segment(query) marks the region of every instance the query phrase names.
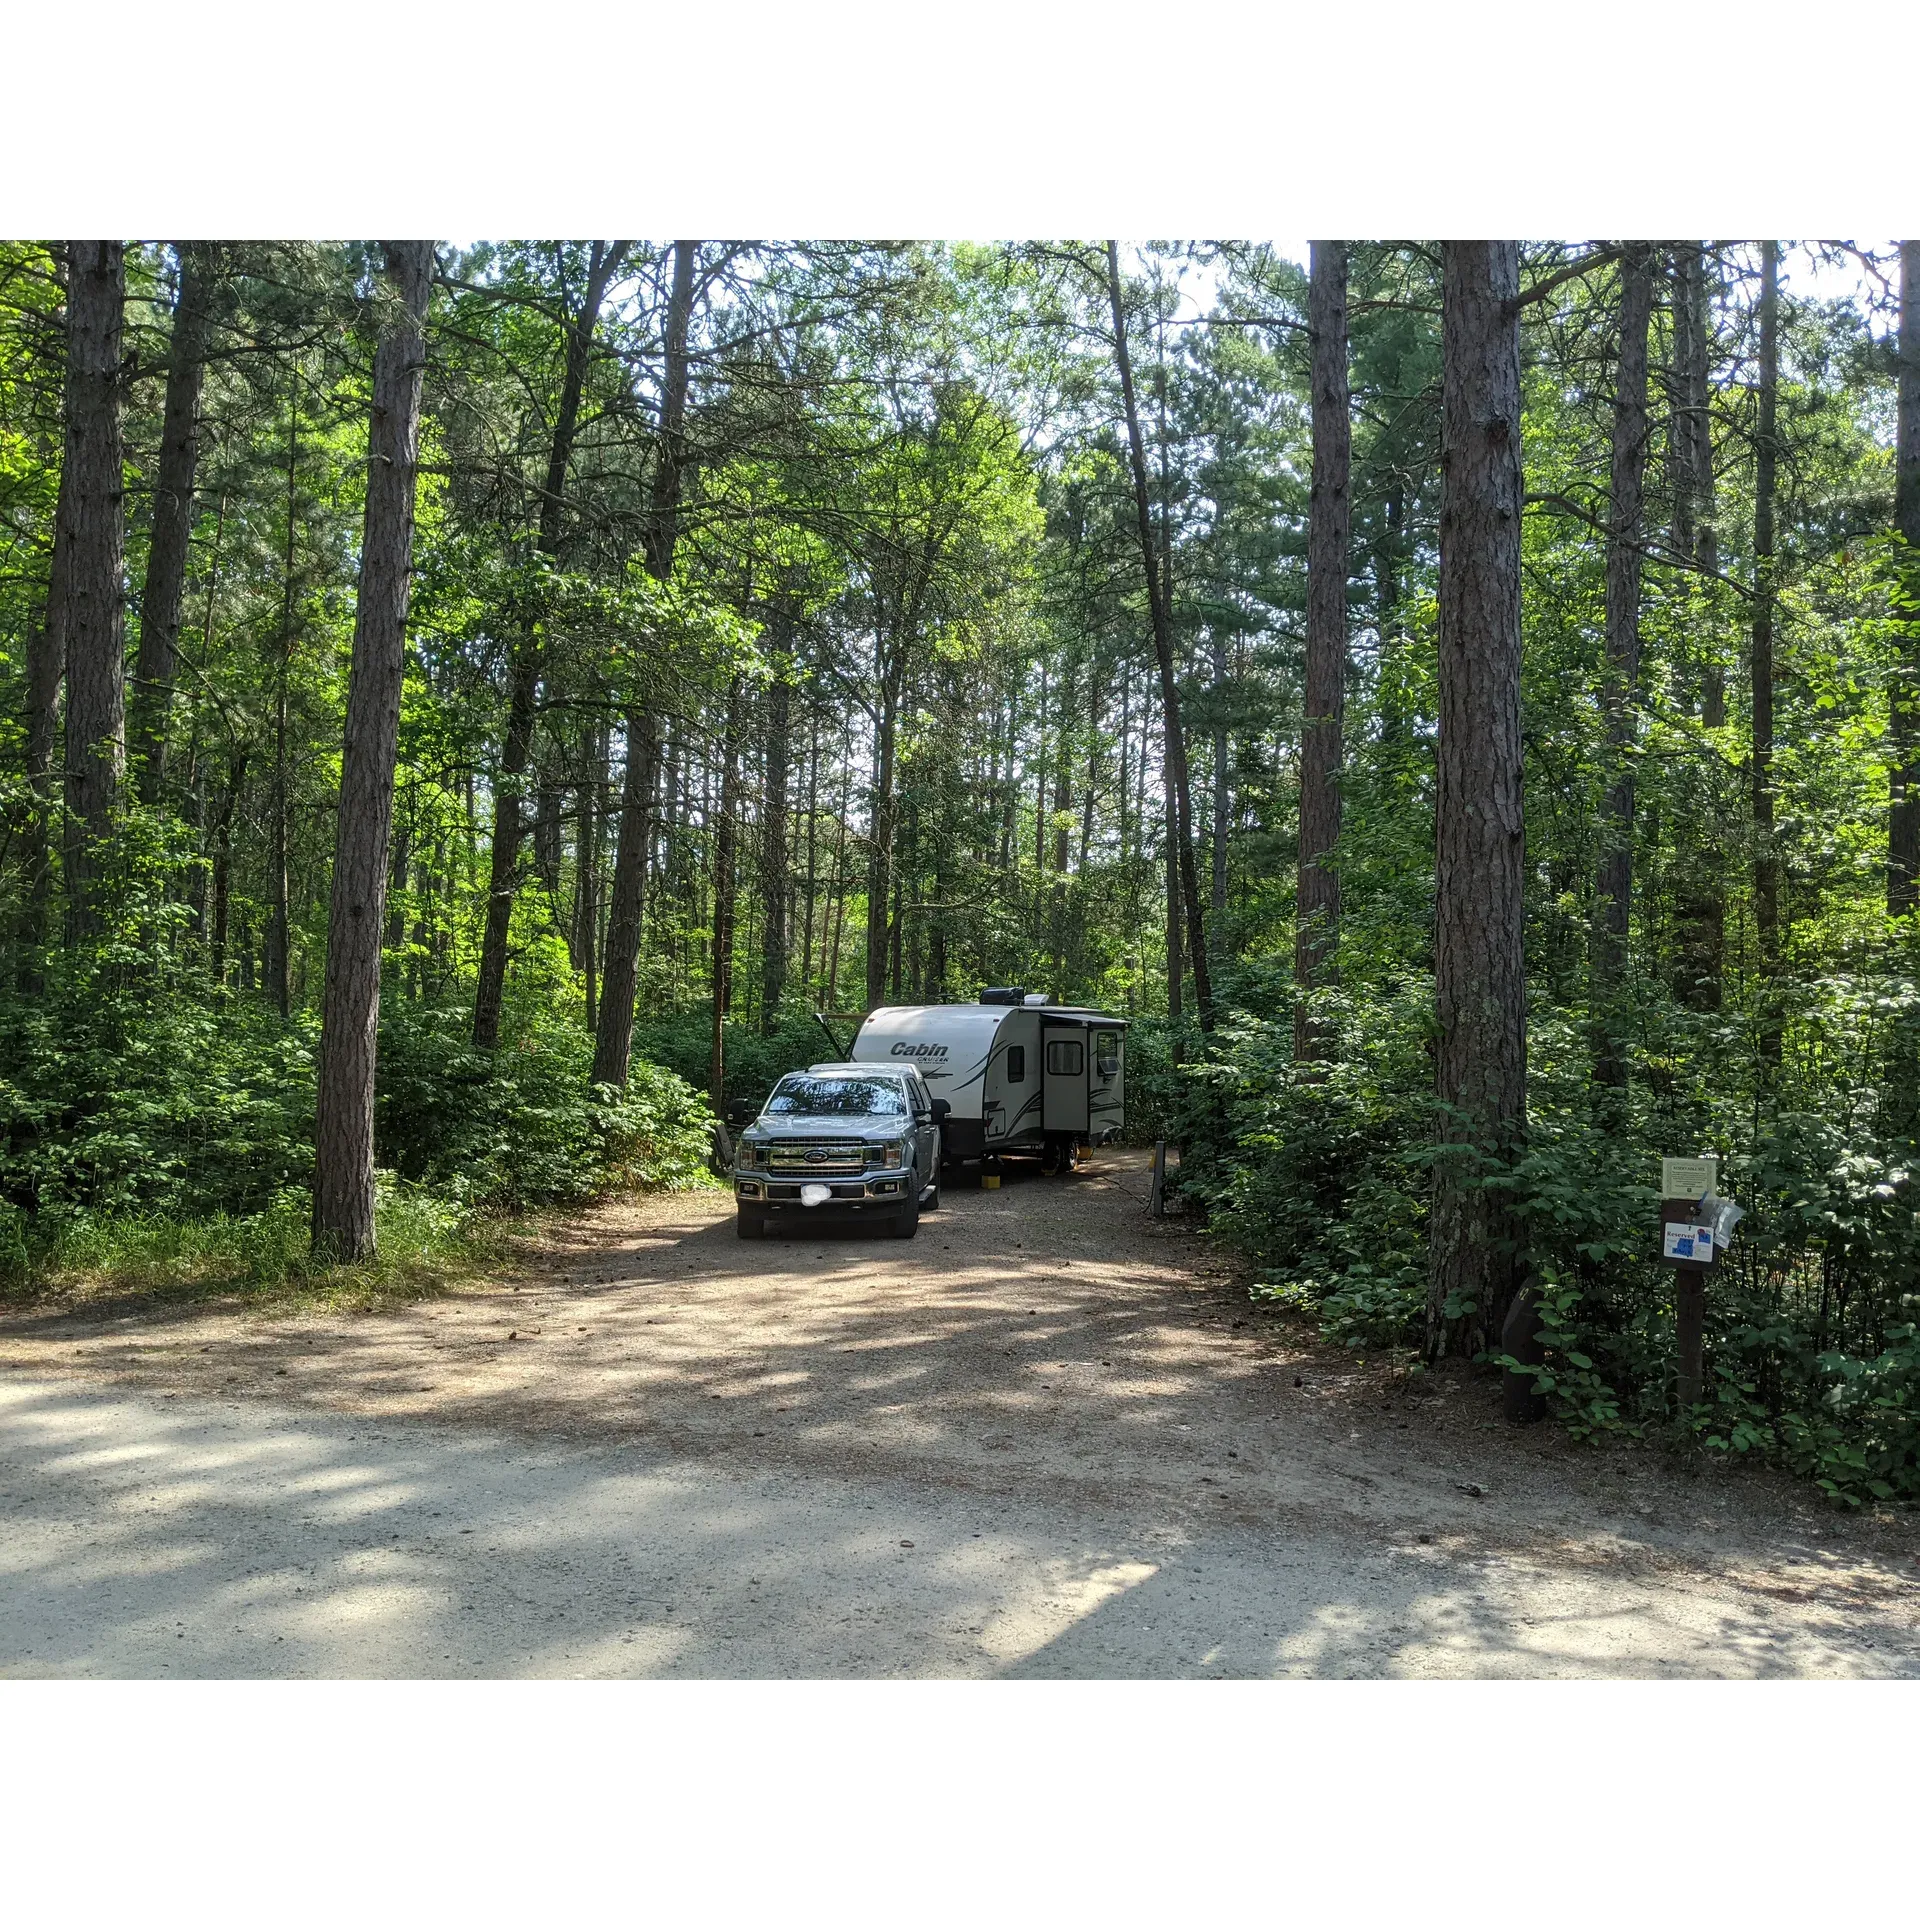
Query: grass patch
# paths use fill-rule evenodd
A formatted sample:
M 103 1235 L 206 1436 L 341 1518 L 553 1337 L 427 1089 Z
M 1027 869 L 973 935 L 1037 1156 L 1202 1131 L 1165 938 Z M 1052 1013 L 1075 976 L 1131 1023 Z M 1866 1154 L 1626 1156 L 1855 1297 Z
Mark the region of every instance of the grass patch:
M 17 1307 L 87 1307 L 109 1302 L 176 1306 L 215 1302 L 281 1310 L 368 1311 L 496 1281 L 517 1267 L 522 1245 L 537 1225 L 537 1216 L 512 1216 L 451 1206 L 420 1188 L 403 1185 L 382 1174 L 376 1212 L 377 1256 L 366 1263 L 342 1264 L 314 1258 L 309 1246 L 308 1197 L 294 1189 L 265 1211 L 242 1217 L 83 1219 L 61 1226 L 44 1240 L 25 1236 L 20 1215 L 0 1220 L 0 1302 Z

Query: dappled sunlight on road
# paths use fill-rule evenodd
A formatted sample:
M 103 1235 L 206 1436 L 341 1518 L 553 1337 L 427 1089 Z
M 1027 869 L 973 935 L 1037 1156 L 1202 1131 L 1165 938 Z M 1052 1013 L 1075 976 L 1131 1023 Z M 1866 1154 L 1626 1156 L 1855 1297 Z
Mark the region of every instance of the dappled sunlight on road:
M 17 1379 L 0 1385 L 0 1673 L 16 1675 L 855 1675 L 1836 1674 L 1904 1671 L 1907 1659 L 1830 1621 L 1781 1622 L 1615 1569 L 1578 1571 L 1281 1536 L 1146 1537 L 1139 1527 L 1028 1501 L 1016 1510 L 940 1488 L 888 1494 L 872 1485 L 664 1461 L 633 1447 L 557 1447 L 335 1415 L 154 1403 Z

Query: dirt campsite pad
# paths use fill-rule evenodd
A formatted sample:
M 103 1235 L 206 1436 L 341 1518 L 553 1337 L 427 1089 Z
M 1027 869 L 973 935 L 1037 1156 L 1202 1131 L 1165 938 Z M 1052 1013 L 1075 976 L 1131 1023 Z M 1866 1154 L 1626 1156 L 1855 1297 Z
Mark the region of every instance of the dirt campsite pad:
M 549 1231 L 512 1283 L 385 1312 L 270 1316 L 231 1309 L 17 1314 L 0 1321 L 0 1673 L 1891 1674 L 1920 1671 L 1920 1568 L 1905 1515 L 1836 1515 L 1803 1485 L 1501 1424 L 1495 1383 L 1471 1369 L 1430 1378 L 1328 1350 L 1252 1304 L 1233 1261 L 1179 1223 L 1147 1219 L 1145 1156 L 1108 1152 L 1077 1176 L 1014 1173 L 997 1193 L 957 1186 L 907 1244 L 860 1224 L 802 1219 L 758 1242 L 739 1241 L 725 1194 L 666 1195 L 602 1206 Z

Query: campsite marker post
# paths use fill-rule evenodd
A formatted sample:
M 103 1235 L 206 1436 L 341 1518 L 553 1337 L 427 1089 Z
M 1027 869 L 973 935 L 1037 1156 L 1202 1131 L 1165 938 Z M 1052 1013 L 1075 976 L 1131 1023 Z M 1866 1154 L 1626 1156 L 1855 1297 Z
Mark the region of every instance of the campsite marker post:
M 1714 1257 L 1717 1234 L 1707 1215 L 1713 1207 L 1718 1170 L 1717 1158 L 1711 1157 L 1663 1157 L 1660 1213 L 1663 1261 L 1675 1270 L 1678 1401 L 1682 1408 L 1693 1406 L 1702 1395 L 1703 1377 L 1704 1281 Z

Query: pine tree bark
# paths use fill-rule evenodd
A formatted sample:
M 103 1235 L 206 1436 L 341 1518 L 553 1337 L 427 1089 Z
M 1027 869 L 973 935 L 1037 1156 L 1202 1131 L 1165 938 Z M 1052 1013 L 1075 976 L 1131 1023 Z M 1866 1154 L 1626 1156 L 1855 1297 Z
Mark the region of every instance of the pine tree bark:
M 600 1009 L 592 1072 L 594 1081 L 625 1087 L 629 1074 L 638 962 L 642 942 L 646 868 L 651 843 L 654 719 L 637 703 L 626 712 L 627 757 L 618 827 Z M 679 523 L 679 510 L 692 459 L 684 426 L 690 373 L 688 343 L 699 242 L 677 240 L 666 330 L 660 433 L 644 542 L 650 575 L 662 582 L 671 576 Z
M 1213 1013 L 1204 916 L 1193 843 L 1191 789 L 1174 654 L 1168 587 L 1155 542 L 1144 451 L 1130 357 L 1116 241 L 1106 242 L 1107 280 L 1116 366 L 1121 386 L 1139 540 L 1160 678 L 1165 744 L 1164 761 L 1175 844 L 1171 857 L 1177 862 L 1178 888 L 1184 919 L 1186 960 L 1191 967 L 1196 1011 L 1202 1033 L 1212 1033 Z
M 895 783 L 898 699 L 891 676 L 884 678 L 881 708 L 876 725 L 867 882 L 866 1003 L 869 1012 L 886 1002 L 890 927 L 888 905 L 893 886 L 893 860 L 897 818 Z M 1040 833 L 1044 833 L 1045 766 L 1042 762 L 1039 803 Z
M 1337 860 L 1341 823 L 1340 779 L 1348 647 L 1347 594 L 1350 559 L 1350 485 L 1351 443 L 1347 310 L 1348 260 L 1346 242 L 1312 242 L 1309 316 L 1311 346 L 1312 478 L 1309 505 L 1306 663 L 1301 758 L 1295 957 L 1295 1058 L 1304 1061 L 1325 1058 L 1332 1040 L 1327 1025 L 1312 1015 L 1312 995 L 1326 983 L 1337 945 L 1341 899 Z
M 761 1031 L 770 1033 L 779 1020 L 788 966 L 789 822 L 788 794 L 791 752 L 791 686 L 783 674 L 790 637 L 784 618 L 775 618 L 776 676 L 767 688 L 764 787 L 761 812 L 762 980 Z
M 1621 254 L 1620 338 L 1613 409 L 1605 603 L 1605 660 L 1602 696 L 1610 783 L 1605 800 L 1596 895 L 1599 909 L 1594 951 L 1592 1009 L 1595 1025 L 1595 1078 L 1600 1084 L 1620 1089 L 1627 1083 L 1627 1058 L 1614 1014 L 1627 963 L 1631 917 L 1636 787 L 1632 758 L 1640 669 L 1640 615 L 1644 530 L 1644 488 L 1648 441 L 1648 341 L 1654 286 L 1655 250 L 1647 244 L 1628 244 Z
M 1783 1039 L 1777 997 L 1779 969 L 1779 889 L 1772 762 L 1774 742 L 1774 632 L 1776 585 L 1775 530 L 1777 453 L 1778 331 L 1778 241 L 1761 241 L 1760 331 L 1758 413 L 1755 449 L 1755 571 L 1751 637 L 1752 735 L 1750 770 L 1751 806 L 1755 837 L 1755 918 L 1761 994 L 1760 1037 L 1763 1059 L 1778 1064 Z
M 1699 697 L 1702 725 L 1716 730 L 1726 722 L 1725 672 L 1719 656 L 1716 613 L 1718 560 L 1716 491 L 1710 409 L 1711 292 L 1705 243 L 1688 241 L 1677 248 L 1674 309 L 1675 370 L 1670 442 L 1673 457 L 1674 545 L 1682 560 L 1695 568 L 1699 583 L 1696 603 L 1710 625 L 1707 657 L 1701 667 Z M 1687 821 L 1682 826 L 1687 893 L 1680 910 L 1678 998 L 1697 1011 L 1717 1011 L 1721 1005 L 1725 934 L 1725 863 L 1718 836 Z
M 316 1253 L 344 1261 L 368 1260 L 375 1252 L 374 1115 L 381 963 L 411 571 L 426 314 L 433 270 L 433 247 L 430 241 L 388 241 L 384 252 L 397 299 L 385 313 L 374 365 L 360 577 L 347 697 L 318 1070 L 312 1241 Z
M 711 1108 L 716 1118 L 724 1115 L 725 1059 L 725 1023 L 731 1011 L 733 997 L 739 794 L 739 724 L 740 690 L 737 680 L 728 692 L 723 747 L 723 765 L 713 849 L 713 879 L 714 891 L 711 972 L 709 1091 Z
M 1225 722 L 1228 657 L 1225 632 L 1220 624 L 1214 623 L 1209 634 L 1210 693 L 1216 716 L 1212 734 L 1212 822 L 1210 838 L 1210 882 L 1208 904 L 1213 939 L 1219 942 L 1228 902 L 1228 845 L 1232 804 L 1230 738 Z
M 24 908 L 21 926 L 20 984 L 23 991 L 36 992 L 40 987 L 39 952 L 47 940 L 52 885 L 55 824 L 62 816 L 61 781 L 55 767 L 55 746 L 59 733 L 59 700 L 67 666 L 67 571 L 71 548 L 67 476 L 64 464 L 57 494 L 47 596 L 42 619 L 30 637 L 27 670 L 26 772 L 29 786 Z
M 1436 1077 L 1438 1146 L 1432 1193 L 1426 1349 L 1430 1358 L 1479 1350 L 1496 1341 L 1518 1280 L 1522 1228 L 1501 1195 L 1480 1176 L 1512 1162 L 1525 1141 L 1526 1050 L 1523 897 L 1524 826 L 1520 718 L 1521 460 L 1517 242 L 1446 242 L 1443 275 L 1443 491 L 1440 532 L 1436 771 Z
M 295 362 L 290 383 L 285 542 L 283 557 L 279 650 L 276 663 L 273 728 L 274 753 L 270 783 L 266 884 L 267 912 L 262 955 L 269 1001 L 283 1021 L 290 1013 L 289 806 L 288 771 L 289 686 L 294 634 L 300 367 Z
M 181 275 L 170 344 L 162 439 L 135 669 L 128 743 L 143 806 L 157 804 L 165 776 L 166 734 L 173 689 L 189 551 L 198 456 L 201 397 L 211 313 L 214 249 L 202 243 L 181 243 L 175 248 Z
M 65 445 L 68 549 L 63 587 L 67 650 L 66 787 L 71 818 L 66 863 L 70 934 L 77 941 L 92 937 L 100 923 L 94 891 L 98 852 L 109 836 L 120 798 L 125 756 L 124 655 L 124 490 L 121 415 L 122 386 L 121 347 L 125 294 L 124 242 L 76 241 L 69 243 L 68 354 Z
M 537 619 L 526 619 L 515 645 L 509 673 L 508 718 L 495 787 L 488 900 L 476 992 L 473 1037 L 475 1048 L 489 1051 L 498 1045 L 511 923 L 523 837 L 522 789 L 531 754 L 538 691 L 545 658 Z M 567 481 L 597 320 L 608 288 L 627 250 L 626 242 L 593 243 L 582 302 L 569 327 L 564 375 L 538 520 L 536 552 L 551 560 L 560 552 Z
M 1896 428 L 1894 530 L 1905 544 L 1897 562 L 1904 620 L 1889 708 L 1891 746 L 1888 884 L 1888 914 L 1895 919 L 1911 914 L 1920 900 L 1920 241 L 1902 241 Z

